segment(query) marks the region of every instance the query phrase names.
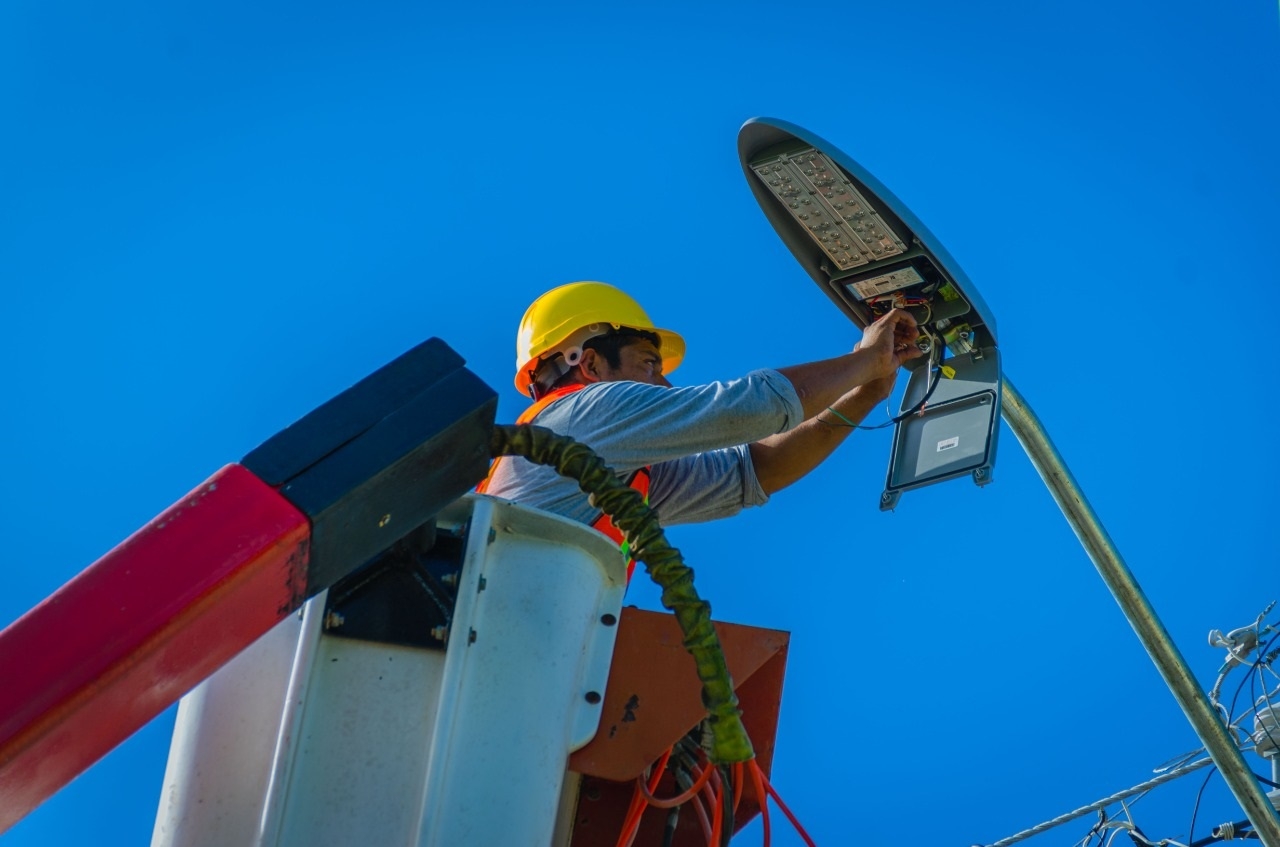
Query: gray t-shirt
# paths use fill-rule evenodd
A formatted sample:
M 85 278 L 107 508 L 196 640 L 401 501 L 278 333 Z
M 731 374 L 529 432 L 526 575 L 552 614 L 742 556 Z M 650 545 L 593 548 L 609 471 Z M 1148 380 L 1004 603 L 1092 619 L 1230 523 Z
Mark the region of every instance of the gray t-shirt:
M 804 419 L 801 403 L 791 382 L 775 370 L 757 370 L 740 379 L 697 386 L 670 388 L 635 382 L 598 382 L 561 398 L 539 413 L 532 423 L 569 436 L 595 450 L 624 480 L 646 464 L 652 467 L 649 500 L 664 525 L 699 522 L 734 515 L 744 507 L 764 504 L 769 499 L 756 478 L 747 444 L 794 427 Z M 510 457 L 500 460 L 488 485 L 487 493 L 543 509 L 589 524 L 600 515 L 574 482 L 548 467 L 535 465 L 521 458 Z

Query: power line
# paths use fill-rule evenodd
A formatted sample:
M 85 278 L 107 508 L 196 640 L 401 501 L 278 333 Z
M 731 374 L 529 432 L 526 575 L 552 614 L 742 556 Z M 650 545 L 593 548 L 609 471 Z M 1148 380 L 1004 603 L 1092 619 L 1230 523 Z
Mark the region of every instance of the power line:
M 1211 764 L 1213 759 L 1206 757 L 1171 770 L 1143 783 L 1062 815 L 989 845 L 986 847 L 1007 847 L 1093 812 L 1098 811 L 1132 796 L 1147 791 Z

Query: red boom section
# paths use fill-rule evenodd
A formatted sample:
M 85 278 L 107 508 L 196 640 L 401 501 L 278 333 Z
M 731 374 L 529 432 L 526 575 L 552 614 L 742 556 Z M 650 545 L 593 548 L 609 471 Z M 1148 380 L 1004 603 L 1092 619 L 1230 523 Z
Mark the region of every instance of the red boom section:
M 301 605 L 306 589 L 310 526 L 307 517 L 271 487 L 241 465 L 228 465 L 42 602 L 0 634 L 0 833 L 9 827 Z

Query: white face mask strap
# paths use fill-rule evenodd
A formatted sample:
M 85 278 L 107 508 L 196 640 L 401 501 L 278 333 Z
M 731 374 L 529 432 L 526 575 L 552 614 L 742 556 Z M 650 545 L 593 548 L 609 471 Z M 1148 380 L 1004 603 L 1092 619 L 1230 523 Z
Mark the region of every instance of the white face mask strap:
M 580 362 L 583 355 L 583 345 L 592 338 L 605 334 L 618 326 L 607 323 L 593 323 L 574 332 L 560 345 L 539 362 L 534 379 L 542 391 L 546 391 Z

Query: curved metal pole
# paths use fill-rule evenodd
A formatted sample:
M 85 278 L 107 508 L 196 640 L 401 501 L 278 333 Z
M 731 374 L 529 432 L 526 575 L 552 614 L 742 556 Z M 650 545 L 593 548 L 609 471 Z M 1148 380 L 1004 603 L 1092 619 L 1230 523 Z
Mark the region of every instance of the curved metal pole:
M 1002 414 L 1027 453 L 1196 732 L 1220 772 L 1266 847 L 1280 847 L 1280 821 L 1231 738 L 1126 564 L 1057 451 L 1037 417 L 1009 380 L 1002 375 Z

